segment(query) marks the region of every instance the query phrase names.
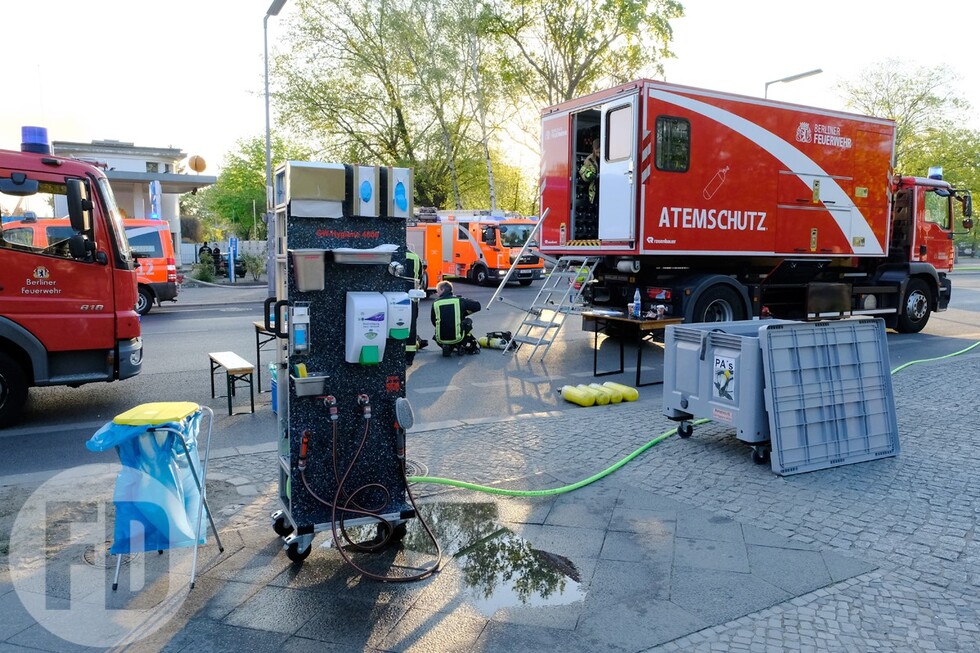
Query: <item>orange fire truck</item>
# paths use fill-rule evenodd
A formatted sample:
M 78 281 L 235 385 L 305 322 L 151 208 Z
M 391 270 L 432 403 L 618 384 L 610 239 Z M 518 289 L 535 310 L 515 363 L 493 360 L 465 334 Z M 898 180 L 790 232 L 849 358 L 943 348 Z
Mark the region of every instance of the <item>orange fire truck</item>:
M 594 304 L 623 308 L 639 289 L 645 309 L 656 303 L 689 322 L 747 319 L 759 315 L 803 319 L 859 314 L 882 316 L 888 326 L 907 333 L 922 330 L 932 311 L 943 311 L 950 301 L 954 219 L 958 212 L 968 230 L 972 224 L 972 200 L 968 191 L 954 188 L 937 174 L 925 179 L 893 174 L 895 123 L 887 120 L 645 80 L 640 80 L 544 109 L 542 116 L 542 213 L 548 211 L 540 233 L 540 251 L 545 255 L 597 257 L 593 282 L 587 286 L 587 298 Z M 601 157 L 594 203 L 578 169 L 592 149 L 592 139 L 599 139 Z
M 31 386 L 69 385 L 73 387 L 92 382 L 125 379 L 141 372 L 142 352 L 139 318 L 135 310 L 137 295 L 136 271 L 121 218 L 105 175 L 90 164 L 51 155 L 45 129 L 24 127 L 22 152 L 0 150 L 0 220 L 5 223 L 44 220 L 68 214 L 69 233 L 42 247 L 35 247 L 19 237 L 0 238 L 0 427 L 16 421 Z
M 433 290 L 438 282 L 445 278 L 462 278 L 481 285 L 498 282 L 504 277 L 530 236 L 536 224 L 534 220 L 521 217 L 494 216 L 488 211 L 440 211 L 435 213 L 419 213 L 407 229 L 407 242 L 410 249 L 423 259 L 426 267 L 423 277 L 423 284 L 426 290 Z M 529 247 L 517 262 L 511 278 L 526 287 L 543 275 L 544 261 Z

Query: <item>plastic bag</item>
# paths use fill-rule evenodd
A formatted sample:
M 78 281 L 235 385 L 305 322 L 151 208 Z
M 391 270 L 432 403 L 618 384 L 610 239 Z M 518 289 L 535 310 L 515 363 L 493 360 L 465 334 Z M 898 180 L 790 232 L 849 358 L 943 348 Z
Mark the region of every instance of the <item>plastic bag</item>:
M 86 447 L 95 453 L 116 447 L 122 467 L 117 477 L 113 499 L 116 508 L 113 543 L 109 553 L 116 554 L 157 550 L 194 545 L 201 496 L 189 464 L 193 462 L 198 478 L 202 477 L 197 441 L 202 412 L 198 411 L 177 423 L 155 424 L 134 426 L 107 423 L 86 442 Z M 187 444 L 187 453 L 174 431 L 159 430 L 168 427 L 181 431 Z M 201 529 L 200 545 L 205 542 L 205 529 Z

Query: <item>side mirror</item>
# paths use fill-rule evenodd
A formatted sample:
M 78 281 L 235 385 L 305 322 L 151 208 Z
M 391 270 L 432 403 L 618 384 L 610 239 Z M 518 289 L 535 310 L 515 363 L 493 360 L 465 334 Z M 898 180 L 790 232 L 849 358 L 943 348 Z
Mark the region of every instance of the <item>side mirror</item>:
M 68 241 L 69 252 L 72 258 L 77 260 L 87 258 L 91 250 L 88 246 L 89 242 L 83 234 L 73 234 Z
M 87 232 L 91 230 L 91 212 L 93 205 L 88 197 L 87 190 L 83 182 L 79 179 L 67 179 L 66 191 L 69 215 L 72 228 L 77 232 Z
M 967 231 L 971 231 L 974 225 L 972 218 L 968 217 L 962 220 L 962 227 Z
M 962 211 L 964 218 L 972 218 L 972 195 L 968 193 L 964 195 L 963 202 L 963 211 Z M 965 228 L 969 229 L 972 228 L 972 219 L 971 222 L 971 226 Z

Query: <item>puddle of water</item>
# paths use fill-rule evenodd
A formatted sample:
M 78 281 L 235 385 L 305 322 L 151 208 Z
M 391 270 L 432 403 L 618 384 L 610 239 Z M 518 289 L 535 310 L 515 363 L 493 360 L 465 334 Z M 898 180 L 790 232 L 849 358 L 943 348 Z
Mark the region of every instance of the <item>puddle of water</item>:
M 488 618 L 502 608 L 568 605 L 585 599 L 585 594 L 578 569 L 571 560 L 558 554 L 535 548 L 532 543 L 497 522 L 497 506 L 493 503 L 435 503 L 418 506 L 441 546 L 448 564 L 458 566 L 464 583 L 463 590 L 476 608 Z M 432 546 L 417 520 L 411 520 L 404 544 L 407 549 L 425 550 Z

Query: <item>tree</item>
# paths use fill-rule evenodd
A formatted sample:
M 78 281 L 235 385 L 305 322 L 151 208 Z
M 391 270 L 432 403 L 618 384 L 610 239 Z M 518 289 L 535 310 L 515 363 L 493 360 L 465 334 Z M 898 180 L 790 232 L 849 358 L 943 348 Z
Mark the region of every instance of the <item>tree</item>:
M 210 222 L 211 230 L 204 229 L 205 236 L 216 240 L 217 233 L 229 227 L 240 238 L 261 240 L 266 238 L 266 227 L 264 219 L 266 203 L 265 139 L 263 135 L 237 141 L 238 150 L 226 154 L 217 183 L 199 192 L 190 205 L 199 204 L 199 213 L 203 214 L 205 222 Z M 273 163 L 286 160 L 308 160 L 313 155 L 308 148 L 274 134 L 270 143 Z
M 896 170 L 903 174 L 926 176 L 932 166 L 942 166 L 944 179 L 957 188 L 980 189 L 980 132 L 961 128 L 970 104 L 961 99 L 955 83 L 959 79 L 942 67 L 910 67 L 907 62 L 890 59 L 864 70 L 856 80 L 842 82 L 840 88 L 849 107 L 870 115 L 892 119 L 896 122 Z M 971 234 L 957 233 L 957 241 L 977 242 L 977 226 Z M 956 219 L 954 232 L 961 223 Z
M 683 16 L 683 6 L 674 0 L 606 0 L 602 2 L 570 2 L 566 0 L 491 0 L 484 15 L 485 29 L 509 44 L 510 48 L 503 62 L 503 77 L 522 95 L 541 107 L 558 103 L 606 86 L 631 80 L 642 71 L 662 72 L 662 61 L 672 55 L 667 46 L 673 33 L 668 20 Z
M 960 98 L 954 83 L 958 78 L 941 66 L 913 68 L 906 62 L 895 59 L 888 59 L 865 69 L 855 80 L 843 81 L 839 86 L 847 106 L 864 114 L 892 119 L 896 122 L 896 156 L 900 165 L 913 139 L 929 130 L 943 131 L 955 128 L 957 121 L 969 107 L 968 103 Z

